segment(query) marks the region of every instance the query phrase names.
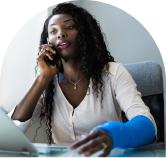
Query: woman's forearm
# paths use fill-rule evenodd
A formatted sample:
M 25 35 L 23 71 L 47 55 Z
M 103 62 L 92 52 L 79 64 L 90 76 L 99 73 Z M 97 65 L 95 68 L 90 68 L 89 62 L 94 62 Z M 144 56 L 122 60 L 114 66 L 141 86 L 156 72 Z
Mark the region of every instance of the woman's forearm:
M 38 101 L 41 95 L 46 88 L 50 82 L 52 78 L 50 76 L 39 75 L 36 79 L 31 87 L 27 93 L 17 106 L 17 107 L 14 112 L 12 116 L 13 121 L 14 120 L 18 120 L 22 122 L 23 122 L 31 118 L 32 115 Z
M 136 147 L 152 143 L 155 137 L 155 127 L 151 120 L 145 116 L 141 115 L 134 117 L 133 119 L 125 123 L 120 122 L 110 121 L 102 125 L 100 125 L 94 128 L 93 130 L 98 129 L 102 129 L 104 130 L 112 137 L 113 141 L 113 148 L 119 148 L 123 149 Z

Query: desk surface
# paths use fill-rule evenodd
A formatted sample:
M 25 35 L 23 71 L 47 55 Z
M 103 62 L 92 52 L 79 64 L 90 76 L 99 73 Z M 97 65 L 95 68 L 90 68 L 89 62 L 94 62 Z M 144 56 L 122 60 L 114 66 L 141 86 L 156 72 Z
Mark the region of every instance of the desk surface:
M 112 150 L 108 156 L 111 157 L 146 157 L 166 157 L 166 154 L 165 145 L 160 143 L 161 144 L 155 144 L 151 146 L 146 146 L 138 148 L 122 149 L 117 149 L 117 148 Z M 78 149 L 74 150 L 70 150 L 68 147 L 68 149 L 60 150 L 53 150 L 48 154 L 39 154 L 35 156 L 36 155 L 28 155 L 16 154 L 0 152 L 0 157 L 35 157 L 84 157 L 84 154 L 79 155 L 77 152 Z M 96 153 L 92 155 L 90 156 L 92 157 L 97 157 L 103 152 L 101 151 L 100 151 Z M 159 148 L 159 147 L 164 149 L 157 149 L 155 148 Z

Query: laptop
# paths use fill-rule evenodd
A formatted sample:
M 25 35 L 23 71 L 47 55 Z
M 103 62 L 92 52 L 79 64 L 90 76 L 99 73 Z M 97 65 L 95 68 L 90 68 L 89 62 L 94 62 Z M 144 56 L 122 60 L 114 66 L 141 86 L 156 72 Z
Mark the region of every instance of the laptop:
M 37 143 L 31 143 L 31 142 L 22 131 L 19 130 L 19 129 L 7 115 L 5 111 L 0 107 L 0 152 L 9 152 L 25 154 L 25 155 L 36 154 L 34 155 L 41 153 L 45 154 L 46 153 L 50 153 L 50 151 L 55 151 L 55 150 L 59 151 L 60 150 L 64 150 L 64 151 L 69 149 L 70 148 L 66 145 L 61 146 L 52 144 L 52 145 L 43 144 Z

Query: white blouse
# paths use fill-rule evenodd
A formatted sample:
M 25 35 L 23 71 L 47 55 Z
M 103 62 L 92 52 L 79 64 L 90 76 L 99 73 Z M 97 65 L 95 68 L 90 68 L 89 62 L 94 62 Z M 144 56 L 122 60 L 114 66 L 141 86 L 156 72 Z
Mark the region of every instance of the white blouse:
M 109 62 L 110 68 L 107 74 L 104 78 L 105 89 L 104 89 L 103 93 L 104 98 L 102 102 L 104 107 L 101 106 L 100 99 L 100 94 L 97 99 L 95 93 L 93 94 L 92 84 L 92 80 L 90 78 L 90 85 L 89 83 L 90 91 L 88 89 L 86 96 L 79 105 L 74 109 L 68 101 L 64 95 L 59 85 L 57 76 L 54 77 L 54 82 L 55 86 L 54 93 L 55 91 L 54 98 L 54 102 L 55 104 L 52 116 L 52 134 L 55 144 L 67 145 L 71 144 L 74 140 L 80 136 L 90 132 L 95 126 L 103 124 L 109 121 L 117 121 L 122 122 L 121 113 L 122 109 L 125 113 L 126 117 L 130 120 L 134 117 L 138 115 L 143 115 L 149 118 L 153 123 L 155 127 L 157 136 L 157 129 L 156 124 L 153 117 L 150 113 L 149 109 L 144 103 L 141 98 L 141 93 L 136 90 L 137 86 L 131 76 L 125 68 L 119 63 Z M 40 115 L 41 103 L 38 102 L 31 118 L 25 122 L 13 121 L 24 133 L 29 128 Z M 13 113 L 15 108 L 7 116 L 11 117 Z

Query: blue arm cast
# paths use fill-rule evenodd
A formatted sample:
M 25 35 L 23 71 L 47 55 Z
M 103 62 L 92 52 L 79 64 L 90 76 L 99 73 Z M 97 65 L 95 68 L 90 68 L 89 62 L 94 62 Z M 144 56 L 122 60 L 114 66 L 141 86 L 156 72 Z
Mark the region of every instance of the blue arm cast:
M 92 130 L 98 129 L 102 129 L 104 130 L 112 137 L 113 141 L 113 148 L 118 148 L 123 149 L 136 147 L 144 145 L 149 144 L 154 140 L 155 134 L 155 127 L 151 120 L 145 116 L 141 115 L 135 117 L 129 121 L 125 123 L 113 121 L 110 121 L 102 125 L 97 126 Z

